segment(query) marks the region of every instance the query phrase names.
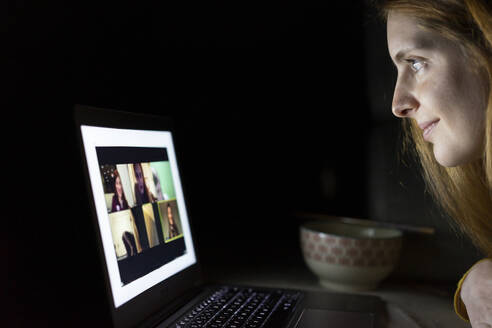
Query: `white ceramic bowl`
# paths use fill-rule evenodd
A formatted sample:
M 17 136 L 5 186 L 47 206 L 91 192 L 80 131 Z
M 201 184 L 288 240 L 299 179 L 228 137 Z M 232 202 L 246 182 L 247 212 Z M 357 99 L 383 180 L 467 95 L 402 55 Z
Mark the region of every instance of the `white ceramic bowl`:
M 333 221 L 334 222 L 312 222 L 303 224 L 300 228 L 301 247 L 306 264 L 319 278 L 322 286 L 338 291 L 354 292 L 371 290 L 376 288 L 382 280 L 386 278 L 394 269 L 398 261 L 402 243 L 402 234 L 399 230 L 386 228 L 358 225 Z

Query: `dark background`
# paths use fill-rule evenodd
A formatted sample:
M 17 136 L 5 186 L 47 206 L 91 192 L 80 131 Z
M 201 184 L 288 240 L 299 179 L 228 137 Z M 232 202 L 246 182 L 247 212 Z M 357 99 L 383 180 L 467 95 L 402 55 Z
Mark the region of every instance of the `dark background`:
M 399 123 L 390 110 L 395 73 L 387 54 L 384 25 L 376 19 L 374 11 L 363 1 L 249 1 L 181 2 L 171 5 L 166 2 L 53 2 L 16 0 L 7 4 L 6 43 L 2 50 L 7 74 L 3 137 L 7 197 L 3 207 L 13 211 L 5 218 L 7 233 L 2 234 L 2 249 L 7 269 L 5 278 L 11 319 L 19 325 L 60 323 L 65 314 L 87 308 L 93 317 L 106 313 L 98 293 L 102 286 L 90 222 L 72 112 L 74 104 L 171 116 L 178 127 L 177 147 L 183 161 L 182 171 L 197 239 L 205 247 L 201 255 L 204 263 L 269 262 L 274 257 L 300 259 L 297 233 L 301 221 L 294 213 L 305 211 L 437 227 L 435 237 L 408 236 L 397 278 L 452 284 L 479 255 L 466 240 L 450 228 L 447 219 L 434 208 L 410 159 L 405 166 L 399 159 Z

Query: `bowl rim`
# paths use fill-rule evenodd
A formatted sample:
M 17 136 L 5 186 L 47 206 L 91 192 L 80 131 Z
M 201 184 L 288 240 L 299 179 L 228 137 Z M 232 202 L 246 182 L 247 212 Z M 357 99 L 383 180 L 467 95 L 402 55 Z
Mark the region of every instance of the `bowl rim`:
M 343 238 L 357 240 L 397 240 L 402 238 L 403 234 L 401 230 L 394 228 L 383 227 L 366 225 L 353 223 L 349 223 L 338 221 L 325 222 L 313 221 L 309 221 L 300 225 L 300 230 L 306 230 L 313 233 L 329 236 L 334 236 L 339 238 Z M 349 236 L 341 234 L 320 231 L 313 228 L 308 227 L 314 224 L 325 225 L 352 226 L 353 227 L 360 227 L 368 229 L 372 229 L 382 231 L 386 231 L 391 232 L 395 234 L 394 236 L 384 237 L 360 236 L 361 237 L 353 236 Z

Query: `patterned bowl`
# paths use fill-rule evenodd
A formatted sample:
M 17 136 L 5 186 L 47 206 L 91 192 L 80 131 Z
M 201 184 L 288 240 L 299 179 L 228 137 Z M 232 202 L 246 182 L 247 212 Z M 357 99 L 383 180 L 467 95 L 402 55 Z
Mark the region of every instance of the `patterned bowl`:
M 398 261 L 402 244 L 402 232 L 396 229 L 367 226 L 338 222 L 312 222 L 303 224 L 300 228 L 301 247 L 304 259 L 308 267 L 319 277 L 321 285 L 333 290 L 350 292 L 365 291 L 375 289 L 394 269 Z

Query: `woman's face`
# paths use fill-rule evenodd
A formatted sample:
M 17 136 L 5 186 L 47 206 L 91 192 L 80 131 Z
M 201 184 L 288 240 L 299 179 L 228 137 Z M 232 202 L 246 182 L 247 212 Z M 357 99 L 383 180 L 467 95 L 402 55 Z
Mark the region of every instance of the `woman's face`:
M 432 143 L 436 160 L 443 166 L 451 167 L 467 163 L 481 157 L 483 149 L 485 113 L 487 98 L 487 80 L 464 54 L 460 46 L 443 37 L 439 34 L 419 27 L 416 18 L 393 11 L 388 15 L 387 32 L 389 53 L 398 71 L 398 76 L 393 98 L 392 111 L 397 117 L 414 119 L 422 131 L 423 137 L 426 141 Z
M 135 165 L 135 170 L 134 168 L 137 184 L 139 192 L 143 194 L 145 190 L 144 187 L 144 180 L 143 173 L 141 169 L 140 165 Z
M 118 196 L 121 197 L 123 193 L 120 177 L 116 177 L 115 182 L 115 188 Z

